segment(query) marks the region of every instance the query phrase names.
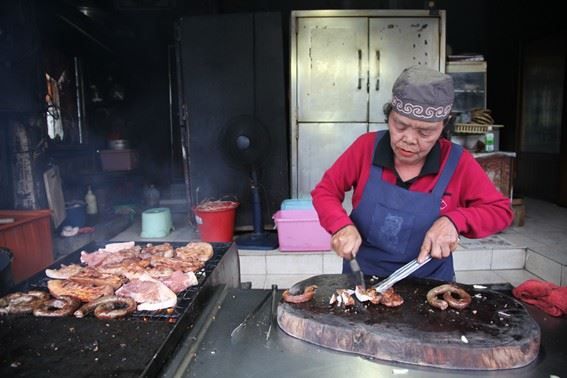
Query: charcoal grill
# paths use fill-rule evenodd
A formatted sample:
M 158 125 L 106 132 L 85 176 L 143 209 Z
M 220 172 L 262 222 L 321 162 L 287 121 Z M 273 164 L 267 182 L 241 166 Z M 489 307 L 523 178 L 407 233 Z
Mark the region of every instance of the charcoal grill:
M 129 377 L 142 376 L 155 376 L 172 354 L 182 336 L 193 328 L 195 320 L 219 285 L 237 288 L 239 284 L 238 256 L 236 246 L 230 243 L 213 243 L 214 255 L 196 275 L 200 283 L 178 294 L 178 302 L 173 311 L 137 311 L 127 318 L 105 321 L 90 317 L 79 319 L 73 317 L 43 318 L 30 315 L 0 317 L 0 376 L 40 376 L 44 377 L 81 376 Z M 46 290 L 48 279 L 42 271 L 15 287 L 12 291 Z M 81 250 L 93 251 L 99 248 L 98 244 L 92 243 L 53 263 L 49 268 L 58 268 L 63 264 L 79 263 Z M 170 243 L 176 248 L 186 243 Z

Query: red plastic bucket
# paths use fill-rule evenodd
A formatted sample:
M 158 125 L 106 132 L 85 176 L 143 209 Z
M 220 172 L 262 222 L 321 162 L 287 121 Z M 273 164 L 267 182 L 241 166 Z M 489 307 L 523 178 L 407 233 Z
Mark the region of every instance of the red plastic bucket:
M 233 201 L 208 201 L 198 205 L 193 209 L 200 234 L 201 240 L 209 242 L 230 242 L 233 240 L 235 219 L 236 215 L 236 209 L 240 203 Z

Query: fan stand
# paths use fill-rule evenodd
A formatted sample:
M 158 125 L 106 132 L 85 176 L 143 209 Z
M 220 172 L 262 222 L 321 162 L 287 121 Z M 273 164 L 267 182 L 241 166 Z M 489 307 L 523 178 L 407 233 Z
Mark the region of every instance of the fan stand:
M 261 200 L 258 183 L 256 170 L 253 166 L 251 170 L 251 182 L 250 186 L 252 198 L 253 222 L 253 232 L 241 235 L 235 237 L 235 242 L 239 248 L 254 250 L 274 250 L 279 246 L 276 233 L 270 233 L 264 231 L 263 221 Z

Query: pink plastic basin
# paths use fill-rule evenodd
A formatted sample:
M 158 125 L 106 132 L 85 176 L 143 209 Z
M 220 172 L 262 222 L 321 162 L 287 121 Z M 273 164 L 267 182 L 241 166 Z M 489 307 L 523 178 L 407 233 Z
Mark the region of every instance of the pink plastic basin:
M 275 213 L 273 217 L 278 232 L 279 248 L 282 251 L 330 251 L 330 235 L 321 227 L 316 210 L 281 210 Z

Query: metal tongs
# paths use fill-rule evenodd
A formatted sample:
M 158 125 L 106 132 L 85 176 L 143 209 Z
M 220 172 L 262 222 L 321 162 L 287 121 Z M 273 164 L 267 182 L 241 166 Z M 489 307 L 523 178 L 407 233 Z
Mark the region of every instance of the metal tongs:
M 422 263 L 417 263 L 417 258 L 411 261 L 405 265 L 395 271 L 387 278 L 372 286 L 378 293 L 383 293 L 391 287 L 397 282 L 407 277 L 427 263 L 432 259 L 429 255 Z

